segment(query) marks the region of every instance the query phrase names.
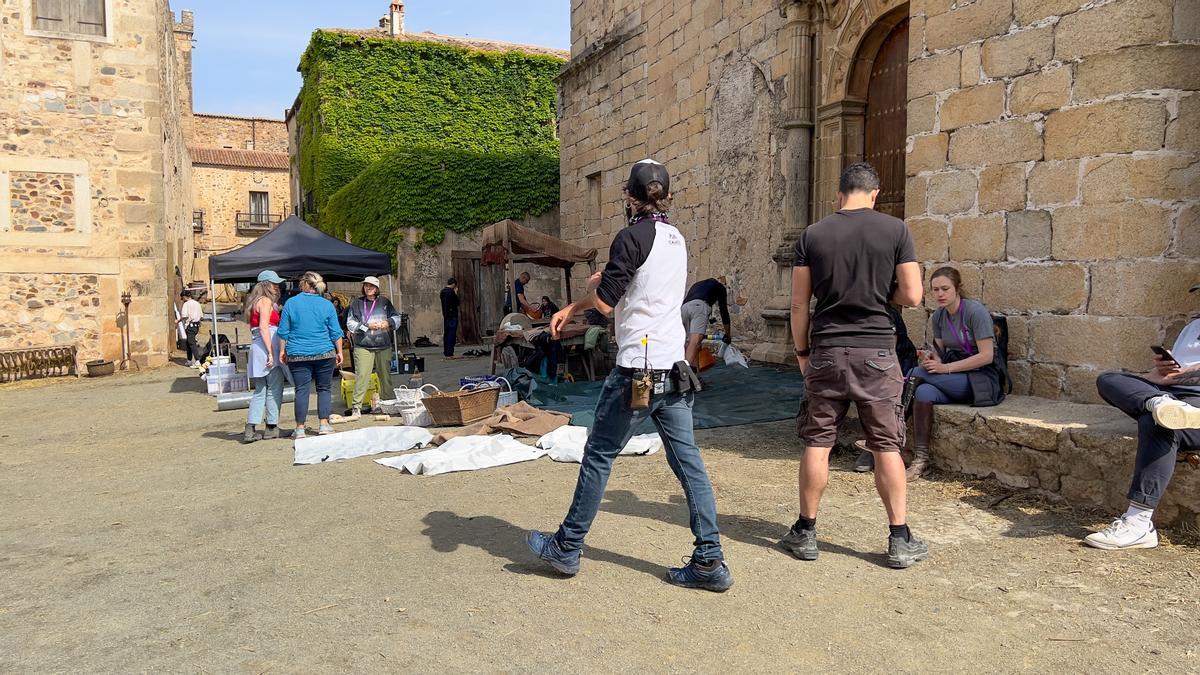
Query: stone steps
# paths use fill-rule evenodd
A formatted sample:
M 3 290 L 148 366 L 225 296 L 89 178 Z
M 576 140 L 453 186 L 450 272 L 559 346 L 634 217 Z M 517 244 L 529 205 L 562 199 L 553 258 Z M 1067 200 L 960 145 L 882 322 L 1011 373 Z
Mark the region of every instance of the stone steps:
M 1105 508 L 1117 514 L 1125 510 L 1136 448 L 1136 423 L 1121 412 L 1104 405 L 1072 403 L 1025 396 L 1010 396 L 1000 406 L 985 408 L 962 406 L 937 406 L 930 452 L 936 467 L 977 477 L 993 477 L 1006 485 L 1055 495 L 1074 505 Z M 1185 524 L 1200 526 L 1200 472 L 1188 464 L 1180 464 L 1154 519 L 1160 524 Z

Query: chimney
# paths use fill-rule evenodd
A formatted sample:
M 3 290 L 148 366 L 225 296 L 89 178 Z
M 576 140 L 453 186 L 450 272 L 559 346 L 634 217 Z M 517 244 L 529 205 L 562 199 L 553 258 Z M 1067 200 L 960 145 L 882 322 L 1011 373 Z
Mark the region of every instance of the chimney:
M 395 1 L 390 4 L 390 13 L 389 32 L 391 36 L 395 37 L 404 33 L 404 9 L 403 2 Z

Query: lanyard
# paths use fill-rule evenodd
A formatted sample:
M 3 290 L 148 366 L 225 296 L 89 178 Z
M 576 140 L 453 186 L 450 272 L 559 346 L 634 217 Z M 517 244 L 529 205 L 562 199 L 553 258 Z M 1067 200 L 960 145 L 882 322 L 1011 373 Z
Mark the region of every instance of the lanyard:
M 369 309 L 365 313 L 364 319 L 364 323 L 369 323 L 374 313 L 375 308 L 378 301 L 378 296 L 376 296 L 375 300 L 372 301 Z M 366 302 L 364 297 L 364 306 L 365 308 Z
M 960 317 L 960 324 L 955 327 L 953 317 L 947 309 L 948 321 L 956 338 L 963 352 L 968 356 L 974 355 L 974 351 L 970 344 L 970 337 L 965 324 L 965 319 L 961 317 L 964 311 L 962 304 L 960 303 L 959 313 Z

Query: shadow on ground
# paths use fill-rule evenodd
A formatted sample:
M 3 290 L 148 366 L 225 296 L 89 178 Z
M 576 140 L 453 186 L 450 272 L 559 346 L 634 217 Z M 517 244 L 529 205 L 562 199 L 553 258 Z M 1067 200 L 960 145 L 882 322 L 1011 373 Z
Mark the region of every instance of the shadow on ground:
M 433 511 L 423 518 L 426 527 L 421 533 L 429 537 L 433 550 L 444 553 L 455 552 L 461 545 L 479 548 L 493 557 L 510 561 L 503 567 L 506 571 L 522 574 L 558 578 L 563 577 L 536 559 L 524 541 L 528 531 L 501 519 L 490 516 L 463 516 L 447 511 Z M 662 579 L 666 576 L 667 568 L 647 561 L 587 545 L 584 554 L 587 559 L 618 565 Z
M 688 509 L 684 497 L 680 495 L 672 496 L 667 503 L 641 500 L 636 494 L 627 490 L 611 490 L 606 493 L 600 509 L 610 513 L 653 520 L 689 529 Z M 789 555 L 776 547 L 779 539 L 787 532 L 790 525 L 751 516 L 728 514 L 717 514 L 722 538 L 773 550 L 782 555 Z M 862 552 L 837 544 L 821 540 L 819 545 L 822 552 L 853 557 L 874 564 L 886 567 L 886 555 Z

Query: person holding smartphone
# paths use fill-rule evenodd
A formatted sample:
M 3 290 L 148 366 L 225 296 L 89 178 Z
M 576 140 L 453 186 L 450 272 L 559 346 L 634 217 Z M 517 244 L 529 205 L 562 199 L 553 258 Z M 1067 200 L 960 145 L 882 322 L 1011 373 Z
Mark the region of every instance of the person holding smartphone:
M 1173 475 L 1179 451 L 1200 450 L 1200 318 L 1185 326 L 1170 351 L 1159 345 L 1150 346 L 1149 352 L 1153 357 L 1153 368 L 1145 373 L 1114 372 L 1102 374 L 1097 381 L 1098 394 L 1107 402 L 1136 420 L 1138 427 L 1138 442 L 1133 476 L 1128 494 L 1129 504 L 1127 510 L 1102 531 L 1088 535 L 1084 540 L 1087 545 L 1106 550 L 1153 548 L 1158 545 L 1157 532 L 1151 518 Z M 1200 290 L 1197 284 L 1190 291 Z

